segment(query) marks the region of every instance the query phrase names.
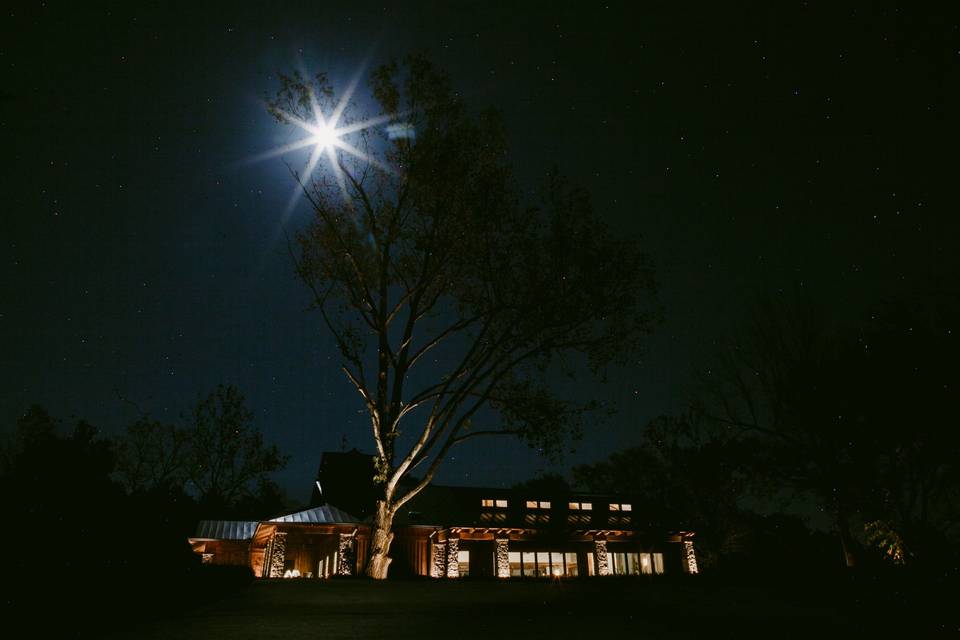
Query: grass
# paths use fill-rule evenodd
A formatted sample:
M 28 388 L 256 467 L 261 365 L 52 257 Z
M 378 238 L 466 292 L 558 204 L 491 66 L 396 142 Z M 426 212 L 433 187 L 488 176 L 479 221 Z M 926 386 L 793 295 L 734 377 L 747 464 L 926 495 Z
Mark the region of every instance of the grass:
M 207 638 L 256 639 L 317 637 L 326 639 L 391 638 L 598 638 L 603 636 L 659 638 L 829 637 L 838 632 L 858 635 L 868 629 L 818 592 L 800 588 L 721 584 L 684 575 L 684 579 L 601 579 L 559 582 L 511 581 L 442 581 L 290 580 L 258 581 L 243 590 L 174 617 L 156 621 L 114 636 L 118 638 Z

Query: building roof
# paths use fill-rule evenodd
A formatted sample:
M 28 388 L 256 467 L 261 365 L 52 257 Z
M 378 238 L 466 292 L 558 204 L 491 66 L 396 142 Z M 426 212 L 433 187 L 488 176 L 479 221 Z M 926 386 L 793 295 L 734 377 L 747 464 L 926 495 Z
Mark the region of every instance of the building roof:
M 203 520 L 199 522 L 194 538 L 201 539 L 236 540 L 248 540 L 252 538 L 258 524 L 258 521 L 234 521 L 212 520 Z
M 278 523 L 338 524 L 348 524 L 361 522 L 356 518 L 332 505 L 325 505 L 263 521 L 246 521 L 202 520 L 198 525 L 193 539 L 239 540 L 249 540 L 253 538 L 258 526 L 261 522 Z
M 355 523 L 361 522 L 357 518 L 329 504 L 282 516 L 268 520 L 267 522 L 299 523 L 322 524 L 332 524 Z

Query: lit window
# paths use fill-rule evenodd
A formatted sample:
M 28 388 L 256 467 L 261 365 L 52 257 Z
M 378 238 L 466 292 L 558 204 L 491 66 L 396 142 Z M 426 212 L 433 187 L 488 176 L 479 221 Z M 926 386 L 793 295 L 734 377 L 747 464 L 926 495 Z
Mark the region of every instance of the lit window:
M 619 511 L 620 509 L 620 505 L 616 503 L 613 503 L 609 504 L 609 510 L 612 511 Z
M 493 507 L 494 505 L 494 500 L 492 499 L 482 499 L 481 502 L 482 507 Z
M 522 571 L 524 576 L 531 577 L 536 576 L 536 564 L 534 552 L 522 552 Z
M 639 553 L 640 560 L 641 574 L 649 575 L 653 573 L 653 570 L 651 558 L 651 554 L 647 553 Z
M 508 501 L 503 499 L 499 499 L 495 501 L 495 506 L 498 508 L 507 508 L 508 506 Z
M 581 509 L 584 510 L 592 510 L 592 503 L 586 502 L 582 503 L 581 504 Z
M 579 570 L 576 553 L 572 552 L 544 551 L 509 552 L 512 576 L 533 577 L 558 577 L 567 576 L 574 577 L 579 575 Z
M 545 501 L 527 500 L 525 503 L 527 509 L 551 509 L 551 502 Z
M 570 502 L 567 507 L 571 510 L 592 510 L 592 503 L 586 502 Z
M 469 550 L 459 550 L 457 554 L 457 560 L 459 575 L 461 577 L 465 577 L 469 576 Z
M 640 572 L 640 565 L 637 553 L 619 553 L 613 552 L 608 554 L 608 559 L 610 571 L 613 575 L 638 575 Z
M 568 503 L 568 508 L 571 510 L 579 510 L 580 508 L 580 503 L 575 502 L 572 502 Z
M 536 575 L 539 577 L 548 577 L 551 575 L 550 560 L 550 556 L 549 552 L 536 552 L 537 571 Z
M 624 511 L 628 511 L 626 512 L 632 511 L 632 505 L 630 504 L 622 504 L 621 506 L 621 510 Z
M 541 501 L 540 504 L 540 508 L 543 509 L 550 509 L 552 504 L 548 501 Z
M 510 567 L 510 573 L 511 577 L 520 577 L 523 575 L 522 568 L 521 552 L 515 552 L 511 551 L 507 553 Z
M 535 509 L 539 506 L 538 505 L 537 501 L 532 501 L 528 500 L 527 502 L 526 500 L 526 508 L 531 509 Z

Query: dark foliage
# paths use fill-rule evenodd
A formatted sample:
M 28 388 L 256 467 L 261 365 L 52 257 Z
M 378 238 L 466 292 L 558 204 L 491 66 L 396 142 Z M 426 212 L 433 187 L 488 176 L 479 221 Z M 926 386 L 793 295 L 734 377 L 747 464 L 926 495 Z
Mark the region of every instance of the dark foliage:
M 889 566 L 937 575 L 957 565 L 960 545 L 960 431 L 955 426 L 953 391 L 958 387 L 957 298 L 939 295 L 881 307 L 856 326 L 834 326 L 810 304 L 760 299 L 749 325 L 707 373 L 703 389 L 685 415 L 659 418 L 647 426 L 641 446 L 614 454 L 609 460 L 575 469 L 577 483 L 595 491 L 626 492 L 643 497 L 641 511 L 649 527 L 695 530 L 703 568 L 761 574 L 770 563 L 799 571 L 824 570 L 838 562 L 878 572 Z M 820 518 L 813 530 L 794 518 L 771 514 L 782 508 Z
M 66 436 L 59 423 L 40 407 L 33 406 L 19 419 L 13 439 L 6 445 L 0 487 L 0 498 L 8 515 L 0 539 L 7 552 L 3 599 L 8 623 L 21 622 L 55 636 L 92 637 L 154 617 L 170 615 L 239 586 L 252 579 L 249 570 L 202 567 L 186 541 L 200 515 L 195 500 L 169 485 L 129 495 L 112 477 L 115 461 L 112 443 L 100 437 L 92 426 L 80 420 Z
M 206 518 L 257 518 L 282 511 L 289 504 L 286 495 L 268 476 L 286 465 L 288 457 L 281 454 L 275 445 L 266 444 L 262 433 L 253 423 L 253 413 L 246 406 L 244 396 L 233 386 L 219 385 L 216 389 L 198 398 L 181 426 L 165 424 L 144 416 L 131 425 L 117 443 L 117 476 L 132 494 L 188 494 L 198 501 Z

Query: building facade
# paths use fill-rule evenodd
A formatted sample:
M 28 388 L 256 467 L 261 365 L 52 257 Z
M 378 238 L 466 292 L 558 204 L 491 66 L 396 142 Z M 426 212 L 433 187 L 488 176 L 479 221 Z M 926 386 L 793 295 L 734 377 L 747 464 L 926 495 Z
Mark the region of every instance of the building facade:
M 395 516 L 390 576 L 418 576 L 438 578 L 573 578 L 614 575 L 650 575 L 698 572 L 692 531 L 656 532 L 644 526 L 642 507 L 630 498 L 594 494 L 440 486 L 428 486 Z M 368 481 L 358 483 L 357 478 L 370 478 L 371 457 L 356 452 L 324 454 L 310 509 L 262 521 L 202 521 L 189 543 L 206 563 L 248 565 L 258 578 L 298 577 L 321 578 L 362 574 L 370 540 L 372 501 Z

